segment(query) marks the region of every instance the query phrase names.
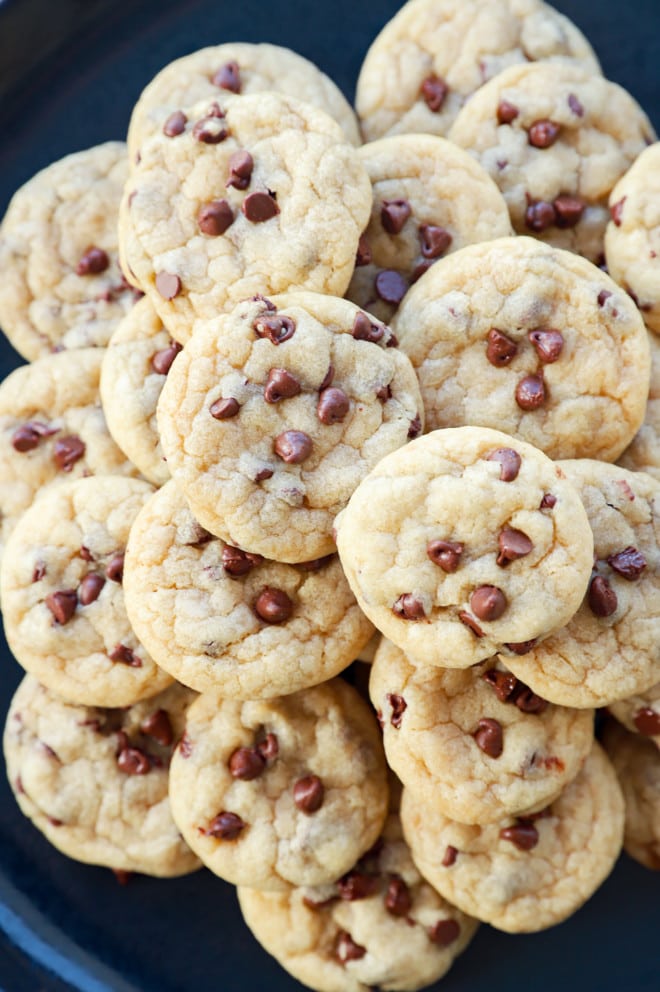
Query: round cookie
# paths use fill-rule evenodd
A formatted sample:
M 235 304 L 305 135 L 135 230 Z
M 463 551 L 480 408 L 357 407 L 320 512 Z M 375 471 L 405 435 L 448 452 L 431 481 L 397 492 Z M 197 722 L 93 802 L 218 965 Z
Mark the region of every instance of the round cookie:
M 642 109 L 623 88 L 567 62 L 517 65 L 507 69 L 484 86 L 463 109 L 449 132 L 449 139 L 471 152 L 489 173 L 505 196 L 515 232 L 531 234 L 558 247 L 577 252 L 595 262 L 602 262 L 605 231 L 609 219 L 608 198 L 614 186 L 654 137 L 654 130 Z
M 415 667 L 396 646 L 383 639 L 371 669 L 370 694 L 383 728 L 383 740 L 388 762 L 406 787 L 428 807 L 463 823 L 491 823 L 503 818 L 533 812 L 547 806 L 578 773 L 593 744 L 593 713 L 549 705 L 492 659 L 466 670 L 443 669 L 433 666 Z
M 348 873 L 334 885 L 315 890 L 309 887 L 285 893 L 262 892 L 241 886 L 237 892 L 244 919 L 259 942 L 298 980 L 320 992 L 367 992 L 375 987 L 384 990 L 418 990 L 441 978 L 474 935 L 477 923 L 448 903 L 421 878 L 412 861 L 396 814 L 390 814 L 378 844 Z
M 651 371 L 650 388 L 644 421 L 638 432 L 618 460 L 618 464 L 632 471 L 641 471 L 650 474 L 660 482 L 660 340 L 654 335 L 649 334 L 649 339 L 651 358 Z
M 368 221 L 371 204 L 371 186 L 360 160 L 337 123 L 319 108 L 273 92 L 244 96 L 223 95 L 221 105 L 204 103 L 176 116 L 142 146 L 140 162 L 127 184 L 120 214 L 120 237 L 123 260 L 171 333 L 182 344 L 189 338 L 195 318 L 213 318 L 256 293 L 275 293 L 297 288 L 342 296 L 352 276 L 359 236 Z
M 188 711 L 185 736 L 172 761 L 170 780 L 171 811 L 183 836 L 209 869 L 228 881 L 270 891 L 288 890 L 292 885 L 331 883 L 345 873 L 377 840 L 388 811 L 387 770 L 378 728 L 370 709 L 354 689 L 340 679 L 290 695 L 265 701 L 225 701 L 212 692 L 202 695 Z
M 604 735 L 604 745 L 617 773 L 625 801 L 625 813 L 624 848 L 629 855 L 646 867 L 656 871 L 660 869 L 660 753 L 657 747 L 633 734 L 629 734 L 614 723 L 607 725 Z
M 644 150 L 612 190 L 609 200 L 610 217 L 605 236 L 605 253 L 609 272 L 613 279 L 627 290 L 637 303 L 648 329 L 660 335 L 660 143 L 656 143 Z
M 416 134 L 391 137 L 363 146 L 358 152 L 372 183 L 373 199 L 369 224 L 359 243 L 355 269 L 346 297 L 387 323 L 409 287 L 437 259 L 466 245 L 509 235 L 511 227 L 506 203 L 492 180 L 470 155 L 445 140 L 431 135 Z
M 660 610 L 660 483 L 643 473 L 632 473 L 613 465 L 590 460 L 558 462 L 557 467 L 579 492 L 585 507 L 594 538 L 593 569 L 587 593 L 580 608 L 564 627 L 520 656 L 507 654 L 504 664 L 536 693 L 560 705 L 589 708 L 603 706 L 644 692 L 660 680 L 660 640 L 658 633 Z
M 538 60 L 573 60 L 595 74 L 601 69 L 591 46 L 573 23 L 553 8 L 534 0 L 411 0 L 385 26 L 372 44 L 362 65 L 356 91 L 356 106 L 365 140 L 370 141 L 383 136 L 409 132 L 428 132 L 438 135 L 446 135 L 460 110 L 478 88 L 509 65 Z
M 608 708 L 611 714 L 629 731 L 650 738 L 660 749 L 660 681 L 645 692 L 631 696 L 625 699 L 612 703 Z
M 110 142 L 69 155 L 39 172 L 14 194 L 0 228 L 0 326 L 18 352 L 30 361 L 56 350 L 106 345 L 118 322 L 136 301 L 135 291 L 126 283 L 118 263 L 117 223 L 120 200 L 129 169 L 125 146 L 122 142 Z
M 119 871 L 134 871 L 164 877 L 186 874 L 202 866 L 180 835 L 171 816 L 168 794 L 168 767 L 173 744 L 183 733 L 186 709 L 195 695 L 189 690 L 175 684 L 155 697 L 123 709 L 92 708 L 66 702 L 38 683 L 31 675 L 24 678 L 10 705 L 4 736 L 4 747 L 8 778 L 20 809 L 59 851 L 76 860 L 109 867 Z
M 104 350 L 88 348 L 46 356 L 11 372 L 0 385 L 0 551 L 20 516 L 45 487 L 89 475 L 135 475 L 136 470 L 110 436 L 99 397 L 99 382 Z
M 109 430 L 116 442 L 147 479 L 156 485 L 162 485 L 170 476 L 160 442 L 156 418 L 156 408 L 160 394 L 171 365 L 181 348 L 171 337 L 154 310 L 150 301 L 145 296 L 131 311 L 118 326 L 109 343 L 103 358 L 100 387 L 103 408 Z
M 527 649 L 529 640 L 544 637 L 567 622 L 579 606 L 589 581 L 593 546 L 588 520 L 575 489 L 540 451 L 505 434 L 484 428 L 464 427 L 431 432 L 387 457 L 362 481 L 336 522 L 337 546 L 345 573 L 361 608 L 383 634 L 401 648 L 416 665 L 429 664 L 447 668 L 466 668 L 491 656 L 505 645 L 513 652 Z
M 552 458 L 590 457 L 613 461 L 621 454 L 643 422 L 650 371 L 648 335 L 635 305 L 600 269 L 580 257 L 524 237 L 497 240 L 464 248 L 430 270 L 408 293 L 392 324 L 403 351 L 410 357 L 419 378 L 429 429 L 467 424 L 496 427 L 537 446 Z
M 181 108 L 186 109 L 203 100 L 210 101 L 224 98 L 229 93 L 251 94 L 273 91 L 299 99 L 303 94 L 305 100 L 321 108 L 341 125 L 346 139 L 356 146 L 360 140 L 355 114 L 336 84 L 316 66 L 299 54 L 287 48 L 269 44 L 236 43 L 213 46 L 195 51 L 166 65 L 146 86 L 132 112 L 127 139 L 130 161 L 136 160 L 141 146 L 146 139 L 161 130 L 169 115 Z
M 6 639 L 19 664 L 49 689 L 71 702 L 91 706 L 126 706 L 162 690 L 174 680 L 156 665 L 138 642 L 126 616 L 122 579 L 124 550 L 132 522 L 154 489 L 146 482 L 115 476 L 98 476 L 71 481 L 50 489 L 24 513 L 7 542 L 0 573 L 0 590 Z
M 128 612 L 137 636 L 158 663 L 180 681 L 200 691 L 214 691 L 231 698 L 262 698 L 286 694 L 324 681 L 348 667 L 369 639 L 374 629 L 355 602 L 336 556 L 297 566 L 268 561 L 213 538 L 194 519 L 175 483 L 171 481 L 155 493 L 133 524 L 126 554 L 124 584 Z
M 268 300 L 260 296 L 239 305 L 233 312 L 203 326 L 198 323 L 193 337 L 175 363 L 160 396 L 157 414 L 162 444 L 171 473 L 183 491 L 195 517 L 208 530 L 240 548 L 283 562 L 299 562 L 335 552 L 332 530 L 335 515 L 343 508 L 360 480 L 382 457 L 422 431 L 423 412 L 417 379 L 408 359 L 398 351 L 391 331 L 346 300 L 300 292 Z
M 408 789 L 403 790 L 401 813 L 403 830 L 420 873 L 447 899 L 464 911 L 508 933 L 534 932 L 558 924 L 578 909 L 608 876 L 619 855 L 623 839 L 624 801 L 614 770 L 599 745 L 595 744 L 579 774 L 547 809 L 528 818 L 506 819 L 485 826 L 465 825 L 432 811 Z

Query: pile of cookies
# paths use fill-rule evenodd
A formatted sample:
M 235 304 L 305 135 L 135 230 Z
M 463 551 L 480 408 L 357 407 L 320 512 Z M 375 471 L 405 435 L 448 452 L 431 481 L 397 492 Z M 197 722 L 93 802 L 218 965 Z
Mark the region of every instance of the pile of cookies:
M 69 156 L 38 174 L 15 194 L 0 229 L 0 325 L 27 362 L 0 385 L 0 596 L 7 641 L 26 675 L 12 702 L 5 732 L 6 769 L 19 806 L 54 845 L 73 858 L 127 872 L 174 876 L 205 866 L 237 887 L 241 909 L 256 937 L 296 978 L 318 990 L 419 989 L 443 976 L 483 920 L 504 931 L 527 932 L 556 924 L 578 909 L 610 872 L 622 847 L 651 868 L 660 868 L 660 661 L 656 633 L 660 604 L 660 454 L 657 405 L 660 317 L 660 150 L 646 115 L 628 94 L 603 78 L 591 47 L 570 21 L 539 0 L 410 0 L 371 45 L 357 85 L 356 115 L 331 80 L 298 54 L 270 45 L 226 44 L 187 55 L 158 73 L 135 106 L 127 138 Z M 598 744 L 594 737 L 594 710 L 608 707 L 612 716 Z

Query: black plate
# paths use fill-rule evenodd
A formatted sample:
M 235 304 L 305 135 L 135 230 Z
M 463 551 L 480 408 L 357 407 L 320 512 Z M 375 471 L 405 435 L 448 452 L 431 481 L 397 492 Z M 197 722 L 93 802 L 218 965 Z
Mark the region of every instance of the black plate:
M 166 62 L 197 48 L 224 41 L 267 41 L 292 47 L 321 66 L 351 96 L 361 60 L 371 39 L 400 5 L 398 0 L 223 0 L 133 0 L 0 0 L 0 216 L 14 190 L 42 167 L 72 151 L 125 136 L 130 111 L 141 89 Z M 262 951 L 242 923 L 232 888 L 206 872 L 167 882 L 137 876 L 123 889 L 108 870 L 80 865 L 59 855 L 20 814 L 4 778 L 0 775 L 0 988 L 7 992 L 67 992 L 195 992 L 199 990 L 292 992 L 302 988 Z M 600 992 L 657 992 L 659 986 L 657 877 L 623 856 L 610 879 L 581 911 L 565 924 L 537 935 L 511 937 L 483 926 L 472 945 L 438 987 L 448 992 L 505 992 L 525 986 L 540 992 L 596 989 Z M 595 47 L 607 76 L 629 88 L 660 130 L 660 0 L 557 0 L 556 6 L 575 20 Z M 2 641 L 1 720 L 22 674 Z M 0 376 L 21 362 L 4 341 L 0 345 Z

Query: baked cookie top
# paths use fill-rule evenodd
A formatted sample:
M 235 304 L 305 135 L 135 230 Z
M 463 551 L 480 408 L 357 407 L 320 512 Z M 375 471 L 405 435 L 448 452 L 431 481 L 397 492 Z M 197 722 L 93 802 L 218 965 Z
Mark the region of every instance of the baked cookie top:
M 629 731 L 651 739 L 660 748 L 660 681 L 642 693 L 638 693 L 613 703 L 608 708 L 614 717 Z
M 147 482 L 116 476 L 97 476 L 71 481 L 49 489 L 22 515 L 7 543 L 0 573 L 0 590 L 6 638 L 19 664 L 51 690 L 69 701 L 94 706 L 126 706 L 158 692 L 174 680 L 154 663 L 135 637 L 126 613 L 122 584 L 124 552 L 131 524 L 154 489 Z
M 368 220 L 371 206 L 371 186 L 354 147 L 348 143 L 339 125 L 318 107 L 281 94 L 265 92 L 246 96 L 227 95 L 174 114 L 141 148 L 141 158 L 127 184 L 120 214 L 120 237 L 124 261 L 173 336 L 183 344 L 190 335 L 194 318 L 213 318 L 255 293 L 274 293 L 296 288 L 342 295 L 351 279 L 359 237 Z
M 653 334 L 649 334 L 649 341 L 651 357 L 651 370 L 650 387 L 644 421 L 634 438 L 618 460 L 618 464 L 632 471 L 640 471 L 648 473 L 660 482 L 660 339 Z
M 417 134 L 390 137 L 365 145 L 358 151 L 371 181 L 373 197 L 370 221 L 359 243 L 355 269 L 346 296 L 381 320 L 389 321 L 407 290 L 434 261 L 466 245 L 508 235 L 511 231 L 508 209 L 502 195 L 485 171 L 469 154 L 446 140 L 430 135 Z
M 195 695 L 189 690 L 176 684 L 149 699 L 122 709 L 97 708 L 71 704 L 52 693 L 30 676 L 25 676 L 10 705 L 4 736 L 4 748 L 10 785 L 21 810 L 59 851 L 79 861 L 158 876 L 182 875 L 200 868 L 200 862 L 182 839 L 171 816 L 168 794 L 168 768 L 173 745 L 183 733 L 186 709 Z
M 573 23 L 549 5 L 532 0 L 411 0 L 384 27 L 367 52 L 357 84 L 356 106 L 365 140 L 370 141 L 382 136 L 407 132 L 428 132 L 438 135 L 446 135 L 459 111 L 477 89 L 509 65 L 539 60 L 572 60 L 594 74 L 601 69 L 591 46 Z
M 604 735 L 604 746 L 615 768 L 625 800 L 625 811 L 624 848 L 628 854 L 646 867 L 656 871 L 660 869 L 660 750 L 650 741 L 644 740 L 613 723 L 607 725 Z
M 126 147 L 122 142 L 110 142 L 69 155 L 40 171 L 14 194 L 0 227 L 0 266 L 3 276 L 0 286 L 0 326 L 18 352 L 29 361 L 58 350 L 106 345 L 116 325 L 137 299 L 134 290 L 127 284 L 119 267 L 117 228 L 119 206 L 128 170 Z
M 416 376 L 407 357 L 399 352 L 392 331 L 346 300 L 302 292 L 268 299 L 261 296 L 239 304 L 230 314 L 196 327 L 194 335 L 174 364 L 159 399 L 157 418 L 168 467 L 201 525 L 230 543 L 281 562 L 300 562 L 334 552 L 332 528 L 335 515 L 344 507 L 355 487 L 379 459 L 422 431 L 423 409 Z
M 537 446 L 552 458 L 592 457 L 612 461 L 620 455 L 643 423 L 650 372 L 648 336 L 636 306 L 600 269 L 578 256 L 524 237 L 497 240 L 464 248 L 433 268 L 409 291 L 392 324 L 403 351 L 410 357 L 420 380 L 428 429 L 469 424 L 499 428 Z
M 348 871 L 379 836 L 389 807 L 386 766 L 377 724 L 369 707 L 355 690 L 340 679 L 284 697 L 258 701 L 233 701 L 205 692 L 188 711 L 185 736 L 171 761 L 170 793 L 173 815 L 184 837 L 206 865 L 219 876 L 231 882 L 265 890 L 284 891 L 295 885 L 331 883 Z
M 491 656 L 506 643 L 511 652 L 525 650 L 530 639 L 545 637 L 570 619 L 584 596 L 591 572 L 593 543 L 587 517 L 577 492 L 542 452 L 505 434 L 485 428 L 465 427 L 431 432 L 383 459 L 358 487 L 337 522 L 337 546 L 346 576 L 362 609 L 383 634 L 401 648 L 414 663 L 464 669 Z
M 605 231 L 609 218 L 608 199 L 614 186 L 655 136 L 647 116 L 633 98 L 621 87 L 568 62 L 515 65 L 487 83 L 460 113 L 449 133 L 450 139 L 471 152 L 496 182 L 508 205 L 514 229 L 583 255 L 596 263 L 602 261 Z
M 484 826 L 467 826 L 431 810 L 409 788 L 403 791 L 401 814 L 404 833 L 419 871 L 445 898 L 463 910 L 497 928 L 512 933 L 537 931 L 559 923 L 578 909 L 593 893 L 612 870 L 621 850 L 624 820 L 624 802 L 614 769 L 596 742 L 580 773 L 544 811 L 525 818 L 507 819 Z
M 284 695 L 321 682 L 339 673 L 354 660 L 374 630 L 355 602 L 336 555 L 297 566 L 269 561 L 213 537 L 196 522 L 174 482 L 170 481 L 153 495 L 133 524 L 126 554 L 124 580 L 127 610 L 137 636 L 157 662 L 179 680 L 200 691 L 216 691 L 229 698 L 254 698 Z

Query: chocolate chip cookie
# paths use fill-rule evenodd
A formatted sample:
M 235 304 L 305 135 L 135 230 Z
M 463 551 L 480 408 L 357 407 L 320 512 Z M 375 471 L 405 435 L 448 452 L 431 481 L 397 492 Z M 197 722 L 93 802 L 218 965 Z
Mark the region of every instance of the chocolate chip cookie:
M 640 738 L 612 722 L 607 725 L 604 735 L 604 745 L 617 773 L 625 801 L 625 811 L 624 848 L 629 855 L 646 867 L 656 871 L 660 870 L 660 750 L 651 742 Z
M 618 464 L 629 470 L 647 472 L 660 482 L 660 340 L 655 335 L 649 334 L 651 361 L 651 370 L 650 387 L 644 421 L 634 438 L 618 460 Z
M 608 708 L 612 715 L 631 732 L 651 739 L 660 748 L 660 681 L 646 691 L 612 703 Z

